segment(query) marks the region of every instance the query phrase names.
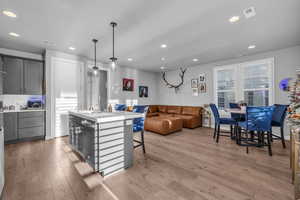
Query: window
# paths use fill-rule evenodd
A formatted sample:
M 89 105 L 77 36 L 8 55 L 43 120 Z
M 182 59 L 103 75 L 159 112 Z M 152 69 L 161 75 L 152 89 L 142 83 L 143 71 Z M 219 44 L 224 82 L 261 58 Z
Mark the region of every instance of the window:
M 274 59 L 273 58 L 269 59 L 261 60 L 251 62 L 236 64 L 228 66 L 224 66 L 215 68 L 214 72 L 215 88 L 215 99 L 216 103 L 221 110 L 228 108 L 230 102 L 236 102 L 241 101 L 245 102 L 250 106 L 267 106 L 273 104 L 273 75 Z

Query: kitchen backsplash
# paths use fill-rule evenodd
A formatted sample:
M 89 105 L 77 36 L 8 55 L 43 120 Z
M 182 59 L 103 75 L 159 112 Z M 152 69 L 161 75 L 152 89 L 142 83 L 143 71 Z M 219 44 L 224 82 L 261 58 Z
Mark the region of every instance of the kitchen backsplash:
M 27 101 L 31 98 L 33 97 L 36 98 L 41 98 L 44 96 L 40 95 L 0 95 L 0 101 L 4 102 L 3 103 L 3 106 L 8 106 L 12 105 L 17 106 L 25 106 L 27 105 Z

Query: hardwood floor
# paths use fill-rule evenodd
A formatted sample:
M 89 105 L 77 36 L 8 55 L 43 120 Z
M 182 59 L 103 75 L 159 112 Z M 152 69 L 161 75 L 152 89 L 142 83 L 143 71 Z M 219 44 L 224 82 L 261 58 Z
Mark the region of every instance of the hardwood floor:
M 5 154 L 6 164 L 6 183 L 4 196 L 6 200 L 33 200 L 37 199 L 50 200 L 91 200 L 95 199 L 108 200 L 114 199 L 125 200 L 169 200 L 183 200 L 187 199 L 202 200 L 212 200 L 216 199 L 225 200 L 269 200 L 284 200 L 293 199 L 293 188 L 289 166 L 289 146 L 283 150 L 280 140 L 273 143 L 273 157 L 268 156 L 267 149 L 250 148 L 248 155 L 246 149 L 237 145 L 227 137 L 221 137 L 218 145 L 212 140 L 212 130 L 204 128 L 189 129 L 167 136 L 163 136 L 152 133 L 145 133 L 146 149 L 147 153 L 143 156 L 142 149 L 136 149 L 134 167 L 103 180 L 104 185 L 100 185 L 93 189 L 89 189 L 75 167 L 74 154 L 66 150 L 67 137 L 48 141 L 27 142 L 19 144 L 7 145 Z M 112 194 L 108 193 L 110 188 Z

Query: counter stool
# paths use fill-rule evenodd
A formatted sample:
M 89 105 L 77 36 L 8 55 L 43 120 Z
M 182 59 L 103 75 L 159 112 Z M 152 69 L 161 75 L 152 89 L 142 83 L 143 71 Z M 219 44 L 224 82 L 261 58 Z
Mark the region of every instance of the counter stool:
M 141 136 L 141 140 L 138 140 L 134 139 L 133 141 L 138 144 L 133 147 L 136 148 L 142 146 L 143 150 L 143 153 L 146 153 L 145 149 L 144 134 L 144 124 L 146 115 L 148 110 L 148 106 L 140 105 L 135 105 L 132 112 L 139 113 L 143 113 L 144 115 L 143 117 L 139 118 L 135 118 L 133 121 L 133 133 L 140 132 Z

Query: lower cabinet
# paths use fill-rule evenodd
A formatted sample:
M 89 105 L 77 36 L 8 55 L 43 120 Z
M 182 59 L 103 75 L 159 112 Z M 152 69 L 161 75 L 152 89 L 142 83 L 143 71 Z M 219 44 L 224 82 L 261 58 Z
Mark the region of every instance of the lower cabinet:
M 18 124 L 17 122 L 18 118 L 17 113 L 4 113 L 4 140 L 6 143 L 10 141 L 14 141 L 18 139 Z
M 4 124 L 5 142 L 7 143 L 11 143 L 20 141 L 33 139 L 42 138 L 45 136 L 44 117 L 44 113 L 43 111 L 39 112 L 35 111 L 34 112 L 6 113 L 4 115 Z
M 20 140 L 21 139 L 31 138 L 35 137 L 44 136 L 44 126 L 40 127 L 23 128 L 18 130 Z

